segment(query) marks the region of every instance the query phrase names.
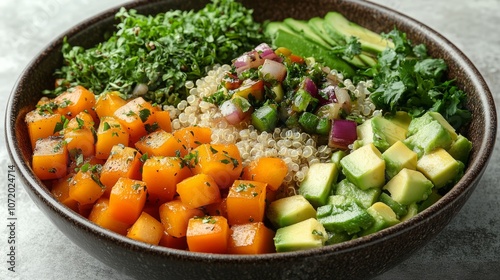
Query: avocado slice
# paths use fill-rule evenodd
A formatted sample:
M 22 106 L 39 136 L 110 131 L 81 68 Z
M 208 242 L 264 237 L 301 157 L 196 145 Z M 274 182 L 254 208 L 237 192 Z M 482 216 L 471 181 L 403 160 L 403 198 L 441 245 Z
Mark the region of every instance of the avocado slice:
M 364 209 L 351 199 L 346 199 L 343 204 L 327 204 L 317 208 L 317 220 L 323 225 L 326 230 L 334 232 L 345 232 L 350 235 L 370 227 L 374 222 L 373 217 Z
M 453 127 L 439 112 L 426 112 L 425 114 L 419 117 L 412 120 L 408 128 L 408 136 L 414 135 L 419 131 L 426 125 L 434 121 L 437 121 L 449 134 L 452 140 L 455 141 L 458 135 Z
M 303 181 L 301 182 L 298 190 L 299 194 L 304 196 L 314 207 L 318 207 L 325 204 L 331 191 L 332 186 L 337 180 L 339 169 L 335 163 L 315 163 L 310 166 L 306 175 Z
M 393 178 L 401 169 L 406 168 L 416 170 L 417 162 L 418 158 L 416 153 L 410 149 L 401 141 L 397 141 L 382 154 L 382 158 L 383 158 L 386 164 L 386 175 L 388 179 Z
M 380 231 L 381 230 L 397 224 L 400 222 L 397 218 L 395 213 L 389 206 L 381 202 L 377 202 L 367 209 L 367 212 L 374 218 L 374 222 L 371 227 L 361 232 L 360 235 L 363 236 Z
M 390 120 L 382 116 L 376 116 L 372 118 L 367 120 L 357 127 L 358 138 L 361 140 L 363 145 L 370 143 L 372 143 L 378 148 L 383 152 L 396 142 L 404 140 L 406 137 L 407 130 L 401 126 L 396 124 Z
M 392 199 L 397 202 L 404 205 L 408 205 L 412 203 L 421 201 L 426 199 L 432 191 L 433 183 L 428 179 L 419 171 L 403 168 L 400 172 L 389 181 L 383 188 L 389 192 Z
M 394 44 L 380 35 L 372 31 L 346 19 L 343 15 L 337 12 L 328 12 L 324 18 L 324 28 L 326 31 L 333 39 L 341 44 L 345 44 L 349 37 L 353 36 L 357 38 L 361 44 L 362 49 L 368 52 L 376 54 L 380 53 L 386 49 L 387 47 L 394 48 Z
M 452 143 L 450 148 L 448 149 L 448 153 L 454 158 L 457 160 L 461 161 L 465 165 L 468 163 L 469 155 L 472 149 L 472 142 L 467 139 L 467 138 L 460 134 L 461 135 L 458 135 L 456 140 Z
M 266 215 L 275 228 L 279 228 L 283 227 L 300 222 L 307 219 L 316 217 L 316 211 L 312 205 L 301 195 L 295 195 L 293 196 L 285 197 L 274 201 L 269 205 L 267 210 Z
M 415 152 L 416 152 L 420 159 L 424 154 L 432 153 L 431 152 L 439 148 L 447 149 L 451 146 L 452 142 L 452 138 L 446 129 L 437 121 L 433 120 L 419 128 L 415 133 L 404 140 L 403 143 Z
M 385 162 L 382 158 L 382 155 L 378 149 L 371 143 L 361 147 L 353 151 L 348 155 L 342 158 L 340 162 L 343 169 L 342 170 L 348 180 L 353 183 L 361 189 L 364 190 L 371 188 L 379 188 L 383 186 L 385 182 Z
M 358 187 L 354 184 L 350 182 L 346 179 L 344 179 L 337 184 L 335 194 L 340 195 L 351 198 L 356 202 L 362 207 L 366 209 L 367 208 L 377 201 L 380 195 L 381 191 L 379 188 L 370 188 L 363 190 Z
M 417 165 L 417 170 L 421 172 L 431 181 L 432 181 L 436 188 L 441 188 L 451 183 L 455 183 L 457 179 L 461 177 L 464 167 L 463 163 L 454 159 L 447 151 L 441 148 L 439 148 L 434 151 L 423 156 L 418 160 Z
M 310 25 L 308 25 L 307 21 L 294 19 L 295 18 L 287 18 L 283 20 L 283 23 L 289 27 L 297 33 L 314 42 L 326 48 L 330 48 L 332 46 L 327 42 L 312 29 Z
M 275 248 L 277 252 L 286 252 L 322 247 L 328 238 L 328 234 L 322 224 L 318 222 L 315 218 L 309 218 L 309 219 L 284 227 L 277 229 L 274 239 Z

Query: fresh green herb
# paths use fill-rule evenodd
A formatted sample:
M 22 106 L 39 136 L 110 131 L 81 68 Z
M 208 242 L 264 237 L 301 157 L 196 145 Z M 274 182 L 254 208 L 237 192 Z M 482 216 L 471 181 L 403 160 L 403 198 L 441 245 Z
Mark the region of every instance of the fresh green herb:
M 58 106 L 54 101 L 50 101 L 50 102 L 45 103 L 41 105 L 37 105 L 37 109 L 38 109 L 40 115 L 42 115 L 46 113 L 47 112 L 51 114 L 55 113 L 54 112 L 58 107 Z
M 119 91 L 130 97 L 137 84 L 146 84 L 148 91 L 144 98 L 159 105 L 170 104 L 175 105 L 187 96 L 188 91 L 185 87 L 185 82 L 206 76 L 207 68 L 215 64 L 228 64 L 234 58 L 265 40 L 260 24 L 253 20 L 253 11 L 244 7 L 241 3 L 233 0 L 213 0 L 199 11 L 187 11 L 173 10 L 152 16 L 139 14 L 136 10 L 123 8 L 115 15 L 118 22 L 117 29 L 106 41 L 88 49 L 83 47 L 70 45 L 67 39 L 64 39 L 62 50 L 65 65 L 55 72 L 55 76 L 64 80 L 57 89 L 44 91 L 44 93 L 54 96 L 75 85 L 81 85 L 98 94 L 108 91 Z
M 406 34 L 396 29 L 385 35 L 395 43 L 395 49 L 388 48 L 378 56 L 378 62 L 373 69 L 376 74 L 373 78 L 375 91 L 370 95 L 377 108 L 392 112 L 400 110 L 407 111 L 410 115 L 417 117 L 428 111 L 436 111 L 443 115 L 454 128 L 469 122 L 471 118 L 471 113 L 465 107 L 466 94 L 454 85 L 454 81 L 444 79 L 447 66 L 444 60 L 428 57 L 426 45 L 412 45 Z
M 152 123 L 154 124 L 145 124 L 145 128 L 148 133 L 154 132 L 154 131 L 158 130 L 159 126 L 160 125 L 156 122 Z
M 224 159 L 219 161 L 224 164 L 229 164 L 230 162 L 230 160 L 228 159 Z
M 146 161 L 149 157 L 147 153 L 145 153 L 140 157 L 140 160 L 142 163 L 146 162 Z
M 144 108 L 139 111 L 139 116 L 141 120 L 143 123 L 147 121 L 151 113 L 149 109 Z
M 61 131 L 66 128 L 69 122 L 69 121 L 65 116 L 61 116 L 60 122 L 57 122 L 54 128 L 53 134 L 54 132 L 54 134 Z
M 312 231 L 313 236 L 314 235 L 321 236 L 322 238 L 323 234 L 322 232 L 315 229 Z
M 358 39 L 357 37 L 351 36 L 348 40 L 345 45 L 338 45 L 332 48 L 333 52 L 334 53 L 339 54 L 344 57 L 351 59 L 355 56 L 361 54 L 361 44 Z
M 238 192 L 243 192 L 250 188 L 255 188 L 255 185 L 249 183 L 249 184 L 244 183 L 240 183 L 237 187 L 236 185 L 235 191 Z
M 77 129 L 81 129 L 83 128 L 85 124 L 84 120 L 77 117 L 75 118 L 76 120 L 78 125 Z
M 57 169 L 55 168 L 51 168 L 47 171 L 50 173 L 56 173 L 57 171 Z
M 108 122 L 104 122 L 103 125 L 103 131 L 106 131 L 110 129 L 111 127 Z
M 212 153 L 213 154 L 219 153 L 218 152 L 218 150 L 217 150 L 211 146 L 210 145 L 210 150 Z
M 215 222 L 217 221 L 210 216 L 206 216 L 202 218 L 202 223 L 206 224 L 208 223 L 213 224 L 217 223 Z

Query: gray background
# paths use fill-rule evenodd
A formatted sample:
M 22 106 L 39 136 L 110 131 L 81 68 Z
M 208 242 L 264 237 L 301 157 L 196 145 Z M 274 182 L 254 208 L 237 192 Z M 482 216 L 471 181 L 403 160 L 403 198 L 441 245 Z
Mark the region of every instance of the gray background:
M 500 191 L 498 179 L 498 165 L 500 158 L 497 144 L 488 168 L 474 193 L 458 215 L 431 243 L 378 279 L 496 279 L 500 266 L 500 217 L 499 213 Z M 127 277 L 101 263 L 73 244 L 60 232 L 51 223 L 37 208 L 19 183 L 17 188 L 16 273 L 7 272 L 7 226 L 6 171 L 10 161 L 7 155 L 4 138 L 0 137 L 0 144 L 0 195 L 0 279 L 128 279 Z M 6 104 L 10 92 L 18 76 L 30 60 L 52 39 L 79 22 L 108 8 L 119 5 L 126 1 L 114 0 L 97 1 L 93 0 L 1 0 L 0 8 L 0 104 Z M 500 85 L 500 0 L 463 1 L 453 0 L 375 0 L 374 2 L 390 7 L 420 21 L 444 35 L 469 57 L 485 78 L 498 104 Z M 3 133 L 5 122 L 1 120 L 0 125 Z

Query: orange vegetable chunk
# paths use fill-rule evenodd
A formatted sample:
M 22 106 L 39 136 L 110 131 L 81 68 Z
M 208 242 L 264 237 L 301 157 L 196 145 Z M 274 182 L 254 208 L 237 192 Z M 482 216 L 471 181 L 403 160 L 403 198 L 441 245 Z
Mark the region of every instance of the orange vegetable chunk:
M 172 132 L 172 128 L 170 114 L 168 111 L 157 110 L 159 111 L 156 111 L 156 120 L 158 124 L 159 128 L 167 132 Z
M 227 204 L 226 202 L 227 198 L 222 198 L 220 202 L 215 203 L 204 206 L 203 208 L 207 216 L 222 216 L 226 218 L 227 218 Z
M 220 202 L 221 198 L 220 190 L 215 181 L 210 175 L 204 174 L 197 174 L 184 180 L 177 184 L 177 191 L 182 202 L 186 203 L 192 207 L 196 208 L 207 205 Z
M 243 169 L 242 179 L 246 180 L 250 180 L 262 182 L 267 183 L 269 189 L 274 191 L 278 189 L 281 185 L 289 169 L 283 159 L 274 157 L 263 157 L 252 161 Z
M 34 149 L 37 140 L 40 139 L 55 135 L 57 131 L 56 127 L 60 126 L 61 129 L 65 119 L 59 114 L 46 112 L 38 110 L 32 110 L 26 114 L 25 118 L 32 147 Z
M 69 185 L 69 196 L 73 199 L 77 201 L 81 205 L 93 204 L 95 201 L 101 197 L 105 190 L 105 187 L 100 183 L 99 178 L 98 170 L 97 166 L 93 166 L 87 163 L 83 165 L 77 173 L 73 176 Z
M 211 138 L 212 132 L 210 128 L 206 127 L 191 126 L 187 127 L 181 128 L 173 133 L 174 136 L 181 141 L 181 145 L 183 148 L 181 151 L 181 156 L 184 156 L 190 152 L 195 148 L 202 144 L 208 144 L 211 142 Z
M 64 138 L 67 143 L 67 148 L 70 153 L 82 154 L 85 157 L 89 157 L 94 155 L 95 151 L 94 124 L 93 116 L 85 112 L 80 112 L 73 118 L 68 122 L 67 126 L 64 130 Z
M 157 124 L 155 114 L 157 110 L 148 102 L 141 97 L 138 97 L 129 101 L 124 105 L 117 109 L 114 113 L 114 115 L 121 123 L 127 130 L 130 136 L 129 141 L 129 145 L 131 146 L 138 141 L 148 133 L 148 131 L 153 131 L 157 129 L 151 129 Z
M 186 237 L 189 250 L 194 252 L 217 253 L 226 253 L 228 248 L 229 235 L 230 231 L 227 219 L 221 216 L 207 216 L 205 217 L 196 217 L 189 220 Z
M 196 148 L 191 152 L 196 158 L 193 170 L 194 175 L 203 173 L 212 176 L 217 183 L 220 189 L 229 188 L 234 181 L 239 178 L 242 170 L 242 162 L 238 147 L 234 144 L 230 144 L 226 145 L 222 144 L 202 144 Z
M 185 250 L 188 248 L 187 243 L 186 236 L 180 237 L 174 237 L 170 235 L 165 231 L 164 231 L 161 239 L 159 243 L 159 245 L 170 248 Z
M 95 153 L 96 157 L 102 159 L 106 159 L 110 156 L 113 146 L 120 144 L 126 146 L 129 142 L 129 134 L 121 124 L 115 117 L 111 116 L 105 116 L 100 119 L 99 126 L 97 130 L 97 140 L 95 146 Z
M 64 177 L 67 173 L 67 167 L 69 162 L 68 151 L 66 147 L 66 143 L 61 136 L 51 136 L 50 137 L 37 140 L 32 158 L 32 165 L 33 171 L 38 178 L 42 180 L 56 179 Z
M 101 118 L 108 116 L 113 116 L 114 112 L 119 108 L 127 103 L 127 101 L 121 97 L 120 93 L 116 91 L 112 91 L 110 92 L 104 93 L 97 98 L 95 106 L 95 111 L 98 117 Z
M 235 180 L 229 191 L 227 198 L 227 210 L 228 220 L 230 225 L 241 224 L 245 224 L 251 222 L 262 222 L 264 217 L 266 198 L 266 190 L 267 184 L 262 182 L 242 180 Z
M 128 229 L 130 225 L 126 223 L 119 221 L 111 216 L 108 210 L 109 204 L 109 199 L 105 197 L 102 197 L 97 200 L 92 209 L 88 217 L 89 220 L 102 227 L 122 235 L 126 235 Z
M 171 236 L 179 238 L 185 236 L 187 230 L 189 219 L 195 217 L 200 217 L 205 215 L 201 209 L 193 208 L 179 200 L 173 200 L 160 205 L 159 212 L 161 221 L 164 226 L 166 232 Z
M 251 223 L 231 226 L 231 235 L 229 241 L 228 253 L 233 254 L 262 254 L 275 252 L 274 240 L 273 240 L 275 233 L 261 222 Z
M 122 177 L 116 183 L 112 188 L 109 199 L 109 207 L 110 215 L 117 220 L 127 224 L 132 225 L 139 217 L 143 211 L 146 200 L 147 192 L 147 188 L 145 183 L 141 181 Z
M 58 105 L 56 112 L 70 119 L 74 117 L 79 113 L 85 111 L 93 116 L 94 119 L 98 119 L 93 108 L 95 106 L 96 100 L 95 95 L 91 92 L 85 88 L 81 86 L 76 86 L 71 88 L 54 98 L 54 102 Z
M 183 148 L 181 142 L 172 134 L 167 132 L 163 130 L 158 130 L 148 134 L 139 141 L 135 143 L 135 147 L 144 154 L 148 154 L 150 156 L 170 156 L 172 157 L 178 155 Z
M 176 192 L 176 186 L 178 183 L 192 175 L 191 170 L 183 163 L 182 159 L 175 157 L 154 156 L 147 159 L 144 163 L 142 171 L 142 180 L 147 184 L 149 197 L 148 200 L 157 205 L 159 205 L 172 200 Z
M 75 174 L 71 173 L 60 179 L 54 180 L 51 185 L 51 192 L 58 201 L 65 205 L 69 208 L 76 212 L 77 210 L 78 212 L 78 202 L 70 197 L 69 194 L 69 186 L 71 179 Z
M 112 149 L 109 157 L 106 161 L 102 168 L 100 179 L 102 183 L 106 186 L 107 194 L 115 184 L 121 177 L 139 180 L 141 179 L 141 166 L 142 168 L 141 156 L 142 156 L 140 152 L 133 148 L 120 145 L 115 145 Z
M 131 227 L 128 231 L 126 236 L 132 239 L 140 241 L 154 245 L 158 245 L 162 237 L 164 229 L 162 224 L 157 220 L 146 212 L 142 212 L 138 219 L 136 221 Z

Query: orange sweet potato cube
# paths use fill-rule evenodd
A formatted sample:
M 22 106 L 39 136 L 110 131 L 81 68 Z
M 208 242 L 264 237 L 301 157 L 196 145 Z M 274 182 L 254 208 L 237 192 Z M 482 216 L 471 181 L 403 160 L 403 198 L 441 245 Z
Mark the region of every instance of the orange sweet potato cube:
M 127 101 L 121 97 L 120 93 L 116 91 L 112 91 L 110 92 L 104 93 L 97 98 L 95 106 L 95 111 L 98 117 L 101 118 L 108 116 L 113 116 L 114 112 L 119 108 L 127 103 Z
M 97 200 L 93 206 L 91 211 L 88 217 L 89 220 L 102 227 L 122 235 L 126 235 L 128 229 L 130 225 L 122 222 L 114 218 L 110 215 L 108 210 L 109 204 L 109 198 L 102 197 Z
M 252 161 L 252 162 L 243 169 L 242 179 L 246 180 L 250 180 L 262 182 L 267 183 L 269 189 L 274 191 L 278 189 L 282 184 L 284 179 L 288 172 L 288 168 L 286 164 L 283 159 L 274 157 L 263 157 Z
M 265 207 L 266 203 L 266 190 L 267 184 L 262 182 L 242 180 L 235 180 L 229 191 L 227 198 L 227 210 L 228 220 L 230 225 L 240 224 L 244 224 L 252 222 L 262 222 L 264 218 Z
M 221 194 L 218 186 L 214 179 L 210 175 L 204 174 L 198 174 L 191 177 L 189 177 L 177 184 L 177 192 L 182 202 L 186 203 L 192 207 L 196 208 L 219 202 L 221 201 Z
M 140 241 L 154 245 L 158 245 L 162 237 L 164 230 L 163 225 L 157 220 L 146 212 L 142 212 L 138 219 L 137 219 L 133 225 L 129 228 L 126 236 L 132 239 Z
M 106 161 L 102 168 L 100 177 L 100 181 L 105 185 L 108 193 L 118 180 L 122 177 L 139 180 L 141 179 L 141 165 L 142 167 L 141 156 L 142 156 L 140 152 L 133 148 L 120 145 L 115 145 L 112 149 L 109 157 Z
M 113 146 L 118 145 L 122 145 L 126 146 L 129 142 L 129 134 L 121 124 L 115 117 L 111 116 L 105 116 L 101 118 L 97 132 L 97 140 L 95 146 L 95 154 L 97 158 L 102 159 L 106 159 L 110 156 Z
M 93 204 L 94 202 L 102 196 L 105 190 L 105 186 L 99 181 L 99 177 L 97 165 L 93 166 L 87 163 L 82 166 L 77 173 L 73 176 L 69 185 L 69 196 L 76 201 L 81 205 Z
M 69 161 L 68 151 L 66 147 L 66 143 L 62 137 L 58 136 L 50 136 L 50 137 L 37 140 L 32 158 L 32 164 L 33 172 L 42 180 L 58 179 L 64 177 L 67 173 L 67 168 Z
M 157 205 L 159 205 L 172 200 L 176 192 L 176 184 L 192 175 L 191 170 L 183 163 L 182 159 L 175 157 L 154 156 L 147 159 L 144 163 L 142 171 L 142 180 L 147 184 L 149 197 L 148 200 Z
M 45 112 L 37 109 L 31 111 L 26 114 L 25 118 L 32 147 L 33 149 L 38 139 L 46 138 L 50 136 L 54 136 L 58 131 L 62 129 L 65 119 L 60 114 Z
M 56 112 L 70 119 L 74 117 L 79 113 L 85 111 L 93 116 L 94 119 L 97 119 L 95 112 L 93 108 L 96 102 L 95 95 L 91 92 L 85 88 L 81 86 L 76 86 L 71 88 L 54 98 L 54 102 L 58 105 L 57 106 Z
M 143 181 L 130 179 L 130 178 L 121 177 L 112 188 L 109 198 L 109 207 L 110 215 L 117 220 L 127 224 L 132 225 L 138 219 L 142 212 L 146 201 L 147 191 L 147 186 Z
M 89 114 L 85 112 L 80 112 L 73 118 L 68 122 L 67 126 L 64 130 L 64 138 L 67 143 L 67 148 L 70 153 L 82 154 L 85 157 L 89 157 L 94 156 L 95 150 L 94 125 L 93 117 Z
M 178 237 L 174 237 L 170 235 L 165 231 L 164 231 L 161 239 L 159 243 L 159 245 L 166 247 L 171 248 L 182 250 L 186 250 L 188 248 L 186 238 L 186 236 Z
M 135 143 L 135 147 L 144 154 L 148 154 L 150 156 L 167 156 L 172 157 L 178 155 L 183 148 L 181 142 L 172 134 L 167 132 L 163 130 L 158 130 L 148 134 L 140 140 Z
M 210 127 L 189 126 L 191 127 L 185 127 L 175 131 L 173 134 L 176 138 L 180 140 L 182 148 L 181 152 L 181 156 L 184 156 L 190 152 L 195 148 L 202 144 L 207 144 L 211 143 L 211 135 L 212 133 Z
M 170 113 L 167 111 L 158 110 L 156 113 L 156 120 L 158 124 L 159 128 L 167 132 L 172 132 L 172 127 L 171 122 Z
M 127 103 L 116 110 L 113 115 L 126 129 L 130 135 L 129 142 L 129 146 L 132 146 L 149 132 L 156 130 L 155 127 L 157 126 L 155 112 L 156 114 L 157 109 L 153 107 L 150 103 L 146 101 L 141 97 L 138 97 L 127 102 Z
M 275 233 L 261 222 L 236 225 L 231 226 L 231 234 L 229 244 L 228 253 L 233 254 L 262 254 L 275 252 L 274 240 L 273 240 Z
M 229 236 L 230 231 L 227 219 L 221 216 L 206 216 L 204 217 L 194 217 L 189 220 L 186 237 L 189 250 L 194 252 L 217 253 L 225 253 L 227 252 Z
M 54 180 L 51 185 L 51 192 L 56 199 L 60 202 L 68 207 L 74 211 L 78 211 L 78 202 L 70 197 L 69 194 L 69 186 L 71 179 L 75 174 L 71 173 L 60 179 Z
M 161 221 L 164 226 L 166 232 L 171 236 L 179 238 L 186 236 L 189 219 L 193 217 L 205 216 L 202 210 L 195 208 L 193 208 L 179 200 L 173 200 L 160 205 L 159 212 Z

